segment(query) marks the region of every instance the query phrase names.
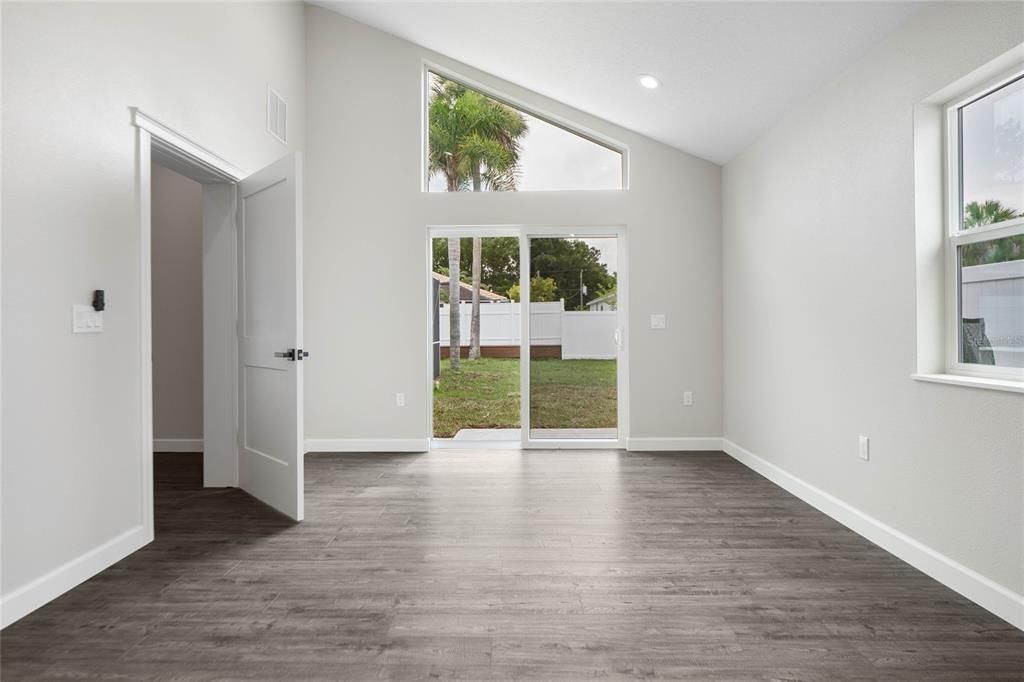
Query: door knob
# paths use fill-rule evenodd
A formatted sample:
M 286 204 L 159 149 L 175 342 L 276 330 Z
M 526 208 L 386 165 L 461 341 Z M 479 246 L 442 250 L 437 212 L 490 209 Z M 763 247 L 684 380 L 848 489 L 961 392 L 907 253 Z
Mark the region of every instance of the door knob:
M 309 352 L 301 349 L 288 349 L 287 351 L 274 353 L 274 357 L 284 358 L 290 361 L 302 360 L 307 357 L 309 357 Z

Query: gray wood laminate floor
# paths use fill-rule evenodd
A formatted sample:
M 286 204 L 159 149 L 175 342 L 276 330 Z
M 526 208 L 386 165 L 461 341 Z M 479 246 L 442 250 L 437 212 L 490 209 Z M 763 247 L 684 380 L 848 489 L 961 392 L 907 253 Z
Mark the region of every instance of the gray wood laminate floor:
M 306 458 L 306 522 L 296 525 L 237 490 L 201 488 L 201 460 L 192 454 L 156 456 L 156 541 L 7 629 L 1 634 L 2 680 L 61 677 L 205 679 L 553 678 L 832 679 L 1024 679 L 1024 634 L 829 519 L 720 452 L 679 455 L 600 452 L 445 451 L 418 455 L 311 455 Z

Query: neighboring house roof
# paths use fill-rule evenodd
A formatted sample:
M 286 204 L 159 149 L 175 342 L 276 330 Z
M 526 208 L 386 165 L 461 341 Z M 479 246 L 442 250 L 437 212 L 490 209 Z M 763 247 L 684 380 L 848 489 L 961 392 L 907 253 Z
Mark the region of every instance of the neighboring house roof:
M 480 302 L 485 303 L 509 302 L 509 299 L 505 297 L 481 287 L 480 292 Z M 470 283 L 460 281 L 460 301 L 472 302 L 472 287 Z M 432 274 L 433 278 L 439 282 L 442 288 L 447 288 L 449 281 L 449 276 L 434 272 Z
M 588 307 L 595 304 L 603 302 L 612 305 L 616 304 L 616 291 L 613 291 L 587 302 L 586 304 Z

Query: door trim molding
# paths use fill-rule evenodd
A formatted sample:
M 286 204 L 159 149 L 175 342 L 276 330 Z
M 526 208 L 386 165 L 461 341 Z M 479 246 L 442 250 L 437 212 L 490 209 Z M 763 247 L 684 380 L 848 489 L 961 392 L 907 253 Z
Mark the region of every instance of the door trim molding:
M 152 144 L 169 154 L 176 157 L 190 165 L 197 166 L 218 177 L 222 182 L 235 183 L 248 175 L 247 173 L 211 151 L 145 113 L 136 107 L 131 107 L 132 123 L 137 129 L 148 132 Z

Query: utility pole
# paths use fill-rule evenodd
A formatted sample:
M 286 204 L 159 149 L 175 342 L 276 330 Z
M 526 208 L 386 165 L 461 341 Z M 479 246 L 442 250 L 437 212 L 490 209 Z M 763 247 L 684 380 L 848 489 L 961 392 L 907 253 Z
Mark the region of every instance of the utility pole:
M 579 277 L 580 291 L 580 310 L 583 310 L 585 307 L 584 296 L 586 292 L 586 288 L 583 282 L 583 269 L 581 268 Z

